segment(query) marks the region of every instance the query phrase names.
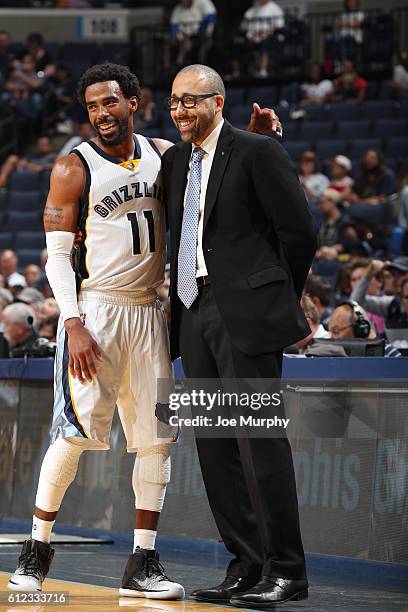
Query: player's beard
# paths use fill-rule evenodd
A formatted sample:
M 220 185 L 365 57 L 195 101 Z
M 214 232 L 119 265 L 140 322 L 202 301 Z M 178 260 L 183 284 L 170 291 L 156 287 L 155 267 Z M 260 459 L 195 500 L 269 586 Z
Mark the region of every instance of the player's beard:
M 113 147 L 118 145 L 125 141 L 128 135 L 129 125 L 129 112 L 125 116 L 120 119 L 115 119 L 115 121 L 118 121 L 118 128 L 117 132 L 110 137 L 107 137 L 101 133 L 97 126 L 94 126 L 99 138 L 104 145 L 108 147 Z

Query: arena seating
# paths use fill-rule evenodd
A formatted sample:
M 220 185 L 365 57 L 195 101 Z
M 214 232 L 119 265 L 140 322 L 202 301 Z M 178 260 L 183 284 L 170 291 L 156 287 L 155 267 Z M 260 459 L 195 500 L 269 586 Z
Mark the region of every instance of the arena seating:
M 385 156 L 387 166 L 398 175 L 401 171 L 408 157 L 408 99 L 397 102 L 391 98 L 387 80 L 368 80 L 367 99 L 362 105 L 352 102 L 338 102 L 321 105 L 299 106 L 300 96 L 300 81 L 266 84 L 228 85 L 224 115 L 236 126 L 245 129 L 252 111 L 252 102 L 275 109 L 284 125 L 284 137 L 283 144 L 296 163 L 305 150 L 315 151 L 320 161 L 322 170 L 329 174 L 329 161 L 335 154 L 346 154 L 353 162 L 352 176 L 356 177 L 362 156 L 368 148 L 379 149 Z M 37 261 L 44 242 L 42 235 L 42 212 L 49 188 L 50 172 L 34 173 L 24 169 L 11 174 L 6 190 L 0 191 L 0 209 L 2 228 L 0 235 L 0 249 L 8 247 L 17 249 L 22 256 L 21 267 L 32 250 Z M 47 50 L 51 52 L 56 61 L 67 64 L 71 69 L 75 78 L 92 63 L 107 60 L 126 63 L 129 55 L 129 46 L 124 44 L 71 43 L 63 45 L 47 44 Z M 174 142 L 178 140 L 178 132 L 164 103 L 169 90 L 160 88 L 154 91 L 160 121 L 156 127 L 141 130 L 147 137 L 158 136 Z M 356 205 L 353 209 L 353 218 L 360 219 L 369 215 L 380 223 L 387 216 L 383 210 L 367 210 Z M 395 252 L 400 243 L 399 236 L 390 237 Z M 293 111 L 299 109 L 304 110 L 304 116 L 295 120 Z

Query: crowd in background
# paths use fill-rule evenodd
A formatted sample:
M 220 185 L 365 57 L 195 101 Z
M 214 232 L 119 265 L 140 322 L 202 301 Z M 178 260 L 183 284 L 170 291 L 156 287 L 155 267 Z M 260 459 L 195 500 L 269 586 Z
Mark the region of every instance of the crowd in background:
M 29 352 L 37 338 L 44 338 L 55 343 L 60 311 L 51 291 L 44 269 L 47 257 L 46 249 L 42 252 L 41 265 L 29 264 L 20 273 L 16 253 L 10 249 L 6 249 L 0 255 L 0 358 L 8 357 L 14 348 L 25 349 Z
M 323 158 L 314 150 L 302 150 L 296 160 L 299 178 L 316 221 L 319 244 L 302 303 L 313 333 L 296 348 L 300 354 L 307 354 L 316 339 L 385 338 L 385 356 L 395 357 L 401 355 L 393 347 L 408 349 L 408 335 L 403 331 L 408 328 L 408 159 L 388 160 L 380 149 L 369 148 L 357 159 L 352 159 L 342 151 Z M 28 150 L 16 151 L 0 160 L 0 201 L 6 201 L 13 176 L 48 176 L 55 159 L 69 153 L 73 147 L 92 136 L 93 132 L 83 111 L 75 101 L 76 80 L 70 65 L 58 62 L 48 50 L 41 34 L 31 33 L 17 55 L 9 33 L 0 30 L 0 105 L 6 114 L 10 112 L 35 126 L 42 111 L 55 117 L 43 134 L 34 129 L 35 145 Z M 303 125 L 313 118 L 313 109 L 327 105 L 353 102 L 364 110 L 369 83 L 355 67 L 356 49 L 361 43 L 364 14 L 359 10 L 355 0 L 347 0 L 343 14 L 338 16 L 334 29 L 326 34 L 327 57 L 324 65 L 312 62 L 305 80 L 285 84 L 285 92 L 290 98 L 288 121 Z M 7 355 L 8 347 L 29 344 L 39 335 L 54 341 L 59 312 L 44 274 L 44 252 L 40 260 L 22 266 L 13 250 L 5 248 L 0 256 L 0 354 Z M 270 75 L 270 60 L 274 53 L 274 41 L 285 20 L 283 10 L 272 0 L 260 0 L 245 11 L 230 46 L 228 71 L 224 76 L 232 83 L 242 75 L 242 67 L 251 56 L 253 77 L 262 80 Z M 171 12 L 169 23 L 171 42 L 164 50 L 164 64 L 176 69 L 191 59 L 194 46 L 199 42 L 197 61 L 206 58 L 206 42 L 212 37 L 217 17 L 216 6 L 209 0 L 180 0 Z M 151 88 L 143 87 L 138 113 L 135 119 L 135 131 L 160 136 L 168 123 L 162 102 Z M 408 53 L 401 51 L 391 77 L 384 83 L 390 100 L 399 103 L 408 97 Z M 285 108 L 286 100 L 277 101 L 277 112 Z M 363 320 L 369 323 L 362 336 Z M 161 291 L 163 299 L 167 299 L 166 291 Z

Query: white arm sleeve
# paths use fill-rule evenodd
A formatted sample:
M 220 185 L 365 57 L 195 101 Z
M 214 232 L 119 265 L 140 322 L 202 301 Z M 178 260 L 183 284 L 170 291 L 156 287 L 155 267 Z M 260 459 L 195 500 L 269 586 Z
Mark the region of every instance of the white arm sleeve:
M 48 279 L 61 312 L 64 321 L 70 318 L 76 317 L 80 317 L 78 308 L 75 275 L 72 268 L 70 256 L 74 241 L 75 234 L 71 232 L 63 231 L 46 232 L 46 239 L 48 258 L 45 268 Z

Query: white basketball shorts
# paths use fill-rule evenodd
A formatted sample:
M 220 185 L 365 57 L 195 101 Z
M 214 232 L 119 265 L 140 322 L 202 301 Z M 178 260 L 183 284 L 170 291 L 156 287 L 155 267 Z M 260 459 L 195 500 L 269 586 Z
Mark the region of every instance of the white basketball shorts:
M 162 307 L 154 291 L 130 297 L 87 291 L 82 291 L 78 303 L 82 321 L 101 349 L 103 362 L 96 361 L 97 374 L 93 381 L 82 384 L 69 373 L 68 337 L 61 318 L 58 327 L 54 379 L 54 408 L 51 435 L 52 442 L 58 437 L 75 438 L 74 442 L 80 444 L 89 449 L 101 450 L 110 449 L 109 441 L 113 415 L 117 405 L 127 444 L 127 452 L 133 452 L 140 448 L 176 441 L 178 433 L 176 429 L 158 420 L 156 413 L 156 403 L 166 405 L 174 384 L 168 342 L 167 327 Z

